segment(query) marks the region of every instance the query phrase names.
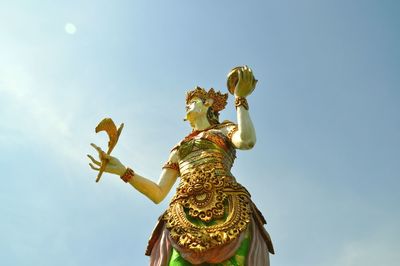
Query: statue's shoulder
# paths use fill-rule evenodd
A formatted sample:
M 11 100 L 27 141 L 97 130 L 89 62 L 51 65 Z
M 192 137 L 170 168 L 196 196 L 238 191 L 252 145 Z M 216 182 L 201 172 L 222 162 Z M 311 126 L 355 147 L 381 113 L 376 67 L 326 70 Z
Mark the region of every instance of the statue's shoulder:
M 223 122 L 218 125 L 218 129 L 219 129 L 221 133 L 228 137 L 230 139 L 232 134 L 236 131 L 238 127 L 237 124 L 229 120 L 224 120 Z
M 220 127 L 222 128 L 231 126 L 235 126 L 236 124 L 233 122 L 229 120 L 224 120 L 221 124 L 220 122 Z
M 180 146 L 182 141 L 181 141 L 174 146 L 173 147 L 170 152 L 172 153 L 177 151 L 178 150 Z

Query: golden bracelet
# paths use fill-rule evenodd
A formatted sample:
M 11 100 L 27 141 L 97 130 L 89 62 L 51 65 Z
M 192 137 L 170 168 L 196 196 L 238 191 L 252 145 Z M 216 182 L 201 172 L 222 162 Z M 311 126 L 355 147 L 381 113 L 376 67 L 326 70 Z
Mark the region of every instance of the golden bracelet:
M 167 162 L 166 162 L 162 168 L 165 169 L 163 168 L 168 168 L 173 169 L 179 172 L 180 168 L 179 169 L 179 164 L 175 162 L 171 162 L 169 161 Z
M 243 106 L 246 110 L 249 110 L 249 106 L 246 98 L 244 97 L 236 97 L 235 100 L 235 104 L 236 110 L 239 106 Z
M 129 180 L 133 178 L 135 174 L 136 173 L 132 170 L 133 169 L 127 168 L 124 174 L 119 177 L 126 183 L 130 181 Z

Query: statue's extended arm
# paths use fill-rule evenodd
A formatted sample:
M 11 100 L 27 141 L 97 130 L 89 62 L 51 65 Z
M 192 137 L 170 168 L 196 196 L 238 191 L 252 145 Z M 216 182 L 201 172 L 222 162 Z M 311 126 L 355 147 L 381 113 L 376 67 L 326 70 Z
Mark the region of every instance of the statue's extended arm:
M 250 117 L 249 111 L 244 108 L 243 106 L 239 106 L 238 108 L 237 106 L 237 115 L 238 129 L 232 136 L 232 142 L 236 148 L 246 150 L 246 149 L 250 149 L 255 145 L 256 141 L 256 134 L 255 129 Z
M 168 168 L 164 168 L 160 176 L 158 183 L 156 183 L 140 175 L 135 173 L 134 177 L 129 180 L 129 183 L 137 190 L 146 196 L 150 199 L 157 204 L 161 202 L 166 196 L 177 179 L 178 173 L 176 170 Z
M 157 183 L 136 173 L 134 174 L 133 178 L 130 178 L 128 182 L 136 189 L 157 204 L 161 202 L 166 196 L 175 182 L 178 176 L 178 171 L 174 169 L 168 168 L 164 168 Z M 98 151 L 100 159 L 103 159 L 103 156 L 108 162 L 104 171 L 110 173 L 121 176 L 126 172 L 127 168 L 115 157 L 108 155 L 98 147 L 93 144 L 92 146 Z M 90 155 L 88 155 L 93 164 L 90 164 L 91 168 L 98 171 L 100 166 L 101 166 L 101 162 L 96 160 Z M 170 154 L 169 161 L 173 162 L 177 162 L 176 155 L 176 150 Z M 92 165 L 95 164 L 96 166 Z
M 238 69 L 238 82 L 235 89 L 234 94 L 236 98 L 235 104 L 237 111 L 237 117 L 238 129 L 232 136 L 231 140 L 235 147 L 239 149 L 251 149 L 255 145 L 256 141 L 256 134 L 254 126 L 252 122 L 249 114 L 247 101 L 245 97 L 249 95 L 254 87 L 256 83 L 251 69 L 246 66 Z

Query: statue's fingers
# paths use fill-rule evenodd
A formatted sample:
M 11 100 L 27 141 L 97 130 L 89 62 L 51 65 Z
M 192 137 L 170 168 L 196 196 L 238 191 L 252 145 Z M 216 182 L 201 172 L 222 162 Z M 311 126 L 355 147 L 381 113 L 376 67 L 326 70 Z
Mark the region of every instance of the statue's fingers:
M 246 66 L 245 72 L 246 74 L 246 80 L 249 82 L 251 82 L 252 78 L 252 74 L 249 68 Z
M 248 74 L 246 70 L 247 69 L 243 69 L 242 74 L 243 81 L 246 82 L 248 81 Z
M 97 167 L 96 167 L 91 163 L 89 163 L 89 166 L 94 170 L 98 171 L 101 169 Z
M 238 72 L 238 82 L 242 81 L 243 79 L 243 73 L 241 69 L 239 69 Z
M 90 145 L 95 148 L 98 152 L 101 159 L 104 157 L 105 153 L 102 149 L 93 143 L 90 144 Z
M 246 66 L 242 66 L 240 70 L 241 70 L 241 76 L 243 82 L 244 80 L 244 83 L 247 79 L 247 73 Z
M 87 154 L 88 158 L 95 164 L 99 166 L 101 166 L 101 162 L 98 161 L 94 159 L 91 155 Z
M 103 151 L 102 150 L 100 147 L 93 143 L 89 144 L 99 152 Z
M 102 149 L 93 143 L 89 144 L 95 149 L 96 149 L 96 151 L 100 153 L 101 150 Z

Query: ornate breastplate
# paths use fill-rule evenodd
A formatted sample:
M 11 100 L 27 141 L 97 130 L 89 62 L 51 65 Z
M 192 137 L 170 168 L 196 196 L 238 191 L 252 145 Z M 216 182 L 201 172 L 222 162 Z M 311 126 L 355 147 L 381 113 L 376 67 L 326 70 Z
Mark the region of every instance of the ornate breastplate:
M 179 158 L 179 168 L 181 175 L 181 181 L 165 215 L 166 225 L 173 240 L 180 246 L 199 252 L 225 244 L 239 236 L 241 232 L 245 230 L 250 220 L 249 192 L 236 181 L 230 171 L 235 158 L 235 150 L 225 136 L 220 132 L 207 131 L 202 136 L 182 142 L 178 148 Z

